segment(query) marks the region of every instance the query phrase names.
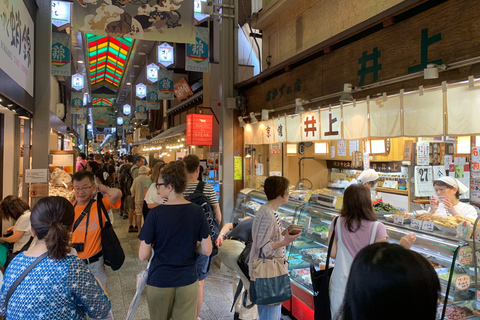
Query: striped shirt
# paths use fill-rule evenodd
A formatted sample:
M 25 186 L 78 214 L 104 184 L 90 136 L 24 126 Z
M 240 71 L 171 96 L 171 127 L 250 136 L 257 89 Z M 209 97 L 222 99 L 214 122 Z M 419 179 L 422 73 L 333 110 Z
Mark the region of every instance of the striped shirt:
M 282 229 L 283 231 L 282 223 L 279 217 L 277 212 L 275 211 L 274 210 L 274 214 L 278 225 L 281 231 Z M 283 256 L 286 260 L 286 251 L 285 253 L 286 248 L 285 246 L 281 247 L 283 248 Z
M 210 203 L 211 206 L 219 205 L 216 195 L 216 194 L 213 188 L 209 183 L 205 183 L 203 191 L 203 194 L 209 199 Z M 186 197 L 193 193 L 194 193 L 195 190 L 198 184 L 198 182 L 187 182 L 187 185 L 185 191 L 183 192 L 183 196 Z

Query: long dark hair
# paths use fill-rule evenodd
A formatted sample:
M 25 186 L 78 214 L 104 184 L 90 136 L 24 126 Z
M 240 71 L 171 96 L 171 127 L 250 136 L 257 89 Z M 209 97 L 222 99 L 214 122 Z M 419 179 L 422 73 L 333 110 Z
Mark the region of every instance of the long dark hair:
M 354 232 L 360 229 L 362 220 L 375 221 L 377 220 L 375 213 L 373 211 L 370 194 L 370 190 L 366 186 L 359 184 L 351 184 L 345 191 L 343 198 L 343 205 L 341 211 L 341 215 L 345 220 L 346 227 L 350 232 Z
M 1 202 L 0 206 L 3 213 L 2 220 L 6 220 L 10 218 L 14 220 L 18 220 L 24 213 L 25 211 L 30 209 L 28 204 L 24 201 L 18 197 L 13 195 L 9 195 Z
M 432 320 L 436 319 L 438 293 L 440 289 L 439 279 L 433 267 L 424 257 L 414 251 L 408 250 L 396 244 L 384 243 L 376 243 L 366 247 L 359 252 L 353 261 L 346 288 L 344 304 L 339 318 L 345 320 L 382 320 L 387 318 L 391 320 Z M 408 297 L 409 308 L 398 307 L 398 301 L 404 301 L 405 297 Z
M 61 259 L 67 255 L 69 251 L 69 231 L 74 221 L 74 210 L 73 206 L 66 198 L 58 196 L 52 196 L 40 199 L 35 205 L 32 210 L 31 217 L 31 225 L 34 232 L 38 239 L 40 240 L 44 239 L 48 250 L 48 256 L 52 259 Z

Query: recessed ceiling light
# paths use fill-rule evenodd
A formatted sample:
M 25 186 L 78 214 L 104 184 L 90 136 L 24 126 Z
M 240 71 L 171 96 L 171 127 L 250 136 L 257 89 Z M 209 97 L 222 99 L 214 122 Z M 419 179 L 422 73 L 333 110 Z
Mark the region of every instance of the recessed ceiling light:
M 146 53 L 144 52 L 139 52 L 138 54 L 142 56 L 146 55 Z
M 82 64 L 85 62 L 81 60 L 78 60 L 77 63 Z
M 134 69 L 135 68 L 141 67 L 138 65 L 133 65 Z
M 129 82 L 127 82 L 126 85 L 131 85 L 131 83 Z

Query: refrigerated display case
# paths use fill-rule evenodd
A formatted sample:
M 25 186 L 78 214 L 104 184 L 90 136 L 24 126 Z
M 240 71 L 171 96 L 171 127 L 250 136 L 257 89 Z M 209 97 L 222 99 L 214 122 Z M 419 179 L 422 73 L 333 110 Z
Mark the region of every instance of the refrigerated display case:
M 400 225 L 387 221 L 383 214 L 377 217 L 386 227 L 389 242 L 398 244 L 401 238 L 412 231 L 416 233 L 417 239 L 412 249 L 425 257 L 431 263 L 438 275 L 441 286 L 441 291 L 439 295 L 438 319 L 480 319 L 474 312 L 475 308 L 475 283 L 476 275 L 474 264 L 473 242 L 457 239 L 454 235 L 438 230 L 429 231 L 413 229 L 409 224 Z M 340 214 L 338 210 L 321 206 L 317 203 L 296 201 L 292 199 L 289 203 L 281 206 L 278 211 L 282 219 L 283 228 L 293 223 L 304 226 L 301 236 L 287 248 L 287 257 L 289 261 L 289 272 L 292 284 L 292 300 L 284 304 L 297 319 L 313 319 L 313 290 L 310 277 L 310 264 L 313 263 L 317 268 L 326 261 L 328 229 L 333 219 Z M 234 217 L 238 220 L 247 215 L 254 216 L 259 207 L 267 201 L 262 191 L 248 189 L 238 193 Z

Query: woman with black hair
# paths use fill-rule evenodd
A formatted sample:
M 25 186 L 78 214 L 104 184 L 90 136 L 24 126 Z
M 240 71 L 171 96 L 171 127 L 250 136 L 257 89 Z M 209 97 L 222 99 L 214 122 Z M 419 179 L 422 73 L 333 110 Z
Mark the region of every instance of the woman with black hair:
M 371 203 L 370 190 L 365 186 L 361 184 L 351 184 L 345 191 L 343 199 L 343 205 L 339 217 L 335 218 L 330 228 L 329 235 L 330 240 L 333 230 L 333 226 L 335 226 L 335 234 L 331 253 L 331 257 L 335 259 L 335 268 L 331 275 L 330 288 L 330 300 L 332 319 L 336 318 L 344 298 L 345 290 L 352 262 L 359 251 L 368 245 L 377 242 L 385 242 L 388 238 L 385 227 L 381 222 L 378 222 Z M 403 237 L 400 243 L 409 249 L 417 237 L 413 233 Z
M 406 249 L 399 245 L 386 243 L 376 243 L 366 247 L 359 252 L 353 261 L 346 289 L 345 299 L 339 319 L 346 320 L 401 320 L 405 319 L 414 320 L 436 320 L 438 294 L 440 290 L 439 278 L 429 261 L 416 252 Z M 398 302 L 408 298 L 408 308 L 399 307 Z
M 32 237 L 30 225 L 30 215 L 31 213 L 28 204 L 18 197 L 17 196 L 9 195 L 4 199 L 0 205 L 3 215 L 2 219 L 5 220 L 11 219 L 15 221 L 15 225 L 6 230 L 5 234 L 10 234 L 12 235 L 0 237 L 0 242 L 6 242 L 14 245 L 11 253 L 15 254 L 23 250 L 28 249 L 28 245 Z M 7 264 L 12 260 L 9 257 Z
M 28 250 L 17 255 L 6 271 L 0 294 L 0 315 L 12 320 L 35 319 L 86 319 L 87 315 L 92 318 L 102 318 L 106 317 L 111 307 L 110 302 L 103 289 L 82 260 L 75 255 L 69 255 L 70 250 L 69 243 L 70 238 L 69 231 L 74 221 L 74 209 L 72 204 L 66 199 L 62 197 L 46 197 L 39 200 L 32 210 L 31 219 L 32 230 L 36 239 L 36 244 Z M 34 266 L 15 288 L 14 283 L 30 265 L 35 262 Z M 5 301 L 12 285 L 14 288 L 9 300 Z
M 473 219 L 477 219 L 477 212 L 473 206 L 459 201 L 460 195 L 461 195 L 468 191 L 468 187 L 458 180 L 452 177 L 445 176 L 434 181 L 433 185 L 435 189 L 436 195 L 431 197 L 430 206 L 430 212 L 442 216 L 453 216 L 468 217 Z
M 94 174 L 98 171 L 100 167 L 98 163 L 95 161 L 88 161 L 87 164 L 87 168 L 86 170 L 94 173 Z

